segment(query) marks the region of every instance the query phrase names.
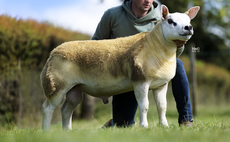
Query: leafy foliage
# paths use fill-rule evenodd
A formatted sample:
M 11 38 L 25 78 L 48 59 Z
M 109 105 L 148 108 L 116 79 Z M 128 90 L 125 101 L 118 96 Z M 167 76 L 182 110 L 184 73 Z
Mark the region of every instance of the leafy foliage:
M 48 57 L 50 51 L 58 45 L 66 41 L 84 39 L 89 39 L 89 36 L 61 28 L 55 27 L 53 25 L 46 23 L 39 23 L 31 19 L 25 20 L 14 18 L 9 17 L 6 15 L 0 15 L 0 72 L 9 69 L 16 68 L 21 61 L 21 66 L 29 68 L 39 67 L 40 68 L 43 66 L 45 61 Z
M 10 17 L 6 15 L 0 15 L 0 82 L 0 119 L 2 124 L 5 124 L 5 122 L 10 122 L 17 123 L 19 118 L 21 119 L 23 116 L 31 116 L 32 119 L 37 120 L 36 115 L 29 115 L 33 112 L 39 111 L 41 105 L 44 100 L 41 89 L 39 79 L 39 74 L 47 59 L 51 50 L 60 44 L 66 41 L 77 40 L 82 40 L 91 38 L 87 35 L 85 35 L 58 27 L 55 27 L 51 24 L 43 22 L 43 23 L 35 22 L 37 21 L 31 19 L 25 20 Z
M 215 65 L 199 60 L 196 63 L 196 68 L 198 91 L 198 104 L 202 103 L 206 103 L 210 102 L 214 103 L 218 105 L 221 103 L 226 105 L 229 101 L 230 97 L 230 75 L 229 71 L 222 67 L 218 67 Z M 190 62 L 188 58 L 189 57 L 184 56 L 180 57 L 184 64 L 188 78 L 190 79 L 191 70 L 190 69 Z

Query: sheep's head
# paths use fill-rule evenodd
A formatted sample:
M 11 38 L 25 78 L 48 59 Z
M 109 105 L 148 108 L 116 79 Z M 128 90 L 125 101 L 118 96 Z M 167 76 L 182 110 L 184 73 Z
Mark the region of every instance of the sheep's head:
M 193 28 L 191 24 L 190 25 L 191 19 L 192 19 L 196 16 L 200 8 L 201 7 L 197 6 L 190 8 L 187 12 L 183 13 L 169 13 L 169 12 L 168 8 L 164 5 L 161 6 L 162 20 L 162 25 L 164 37 L 165 37 L 167 41 L 171 42 L 174 40 L 178 40 L 185 41 L 189 39 L 190 39 L 193 34 Z

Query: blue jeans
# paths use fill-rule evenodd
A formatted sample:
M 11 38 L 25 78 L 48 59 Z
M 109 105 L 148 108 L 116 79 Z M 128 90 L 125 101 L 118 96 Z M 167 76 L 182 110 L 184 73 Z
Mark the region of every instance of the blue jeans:
M 178 123 L 180 123 L 183 121 L 193 121 L 192 111 L 191 107 L 189 89 L 189 85 L 186 73 L 184 69 L 184 67 L 183 62 L 179 59 L 177 57 L 177 62 L 176 73 L 175 77 L 172 80 L 172 89 L 173 93 L 176 103 L 177 110 L 179 114 Z M 135 122 L 134 120 L 137 108 L 138 105 L 133 91 L 113 96 L 112 104 L 113 118 L 113 124 L 114 124 L 119 127 L 120 126 L 129 126 L 134 124 Z

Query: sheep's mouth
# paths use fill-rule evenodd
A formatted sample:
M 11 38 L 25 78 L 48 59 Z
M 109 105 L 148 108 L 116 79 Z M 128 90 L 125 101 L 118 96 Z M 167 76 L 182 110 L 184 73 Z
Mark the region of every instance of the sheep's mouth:
M 189 33 L 179 34 L 181 36 L 190 36 L 194 34 L 191 32 L 187 32 Z

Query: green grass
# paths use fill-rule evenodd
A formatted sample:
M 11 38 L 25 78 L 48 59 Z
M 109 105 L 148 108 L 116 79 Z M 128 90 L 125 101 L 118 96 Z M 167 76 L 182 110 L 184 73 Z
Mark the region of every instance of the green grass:
M 73 131 L 63 131 L 61 127 L 61 122 L 59 122 L 54 125 L 53 124 L 50 132 L 44 132 L 39 128 L 27 128 L 21 129 L 12 124 L 11 123 L 8 129 L 2 129 L 0 133 L 0 142 L 41 142 L 39 141 L 46 142 L 52 141 L 59 142 L 71 142 L 75 141 L 82 142 L 126 142 L 130 141 L 139 142 L 137 141 L 144 142 L 152 141 L 161 142 L 176 142 L 180 141 L 193 142 L 226 142 L 230 141 L 230 107 L 216 107 L 212 106 L 212 107 L 207 106 L 205 107 L 198 107 L 198 116 L 194 118 L 193 128 L 179 127 L 177 123 L 177 113 L 173 107 L 168 108 L 167 117 L 169 124 L 169 128 L 158 126 L 158 120 L 156 116 L 156 112 L 153 107 L 149 113 L 149 128 L 142 128 L 138 126 L 138 117 L 135 118 L 137 123 L 134 127 L 128 128 L 113 128 L 101 129 L 100 127 L 110 118 L 109 115 L 104 115 L 103 117 L 95 118 L 90 121 L 83 120 L 75 121 L 73 124 Z
M 216 141 L 220 142 L 221 141 L 225 141 L 225 142 L 230 140 L 229 131 L 229 122 L 228 124 L 221 122 L 216 124 L 208 123 L 204 124 L 199 122 L 192 128 L 184 128 L 172 125 L 168 128 L 161 127 L 156 125 L 150 127 L 146 129 L 138 127 L 126 128 L 120 128 L 102 129 L 93 127 L 89 127 L 85 128 L 75 128 L 71 131 L 67 132 L 61 130 L 61 126 L 56 126 L 52 127 L 52 132 L 43 132 L 39 129 L 17 129 L 1 133 L 0 140 L 2 142 L 22 142 L 29 141 L 33 142 L 42 141 L 69 142 L 76 141 L 93 142 L 91 141 L 105 142 L 109 141 L 110 142 L 115 142 L 140 141 L 142 142 L 153 141 L 200 141 L 205 142 Z

